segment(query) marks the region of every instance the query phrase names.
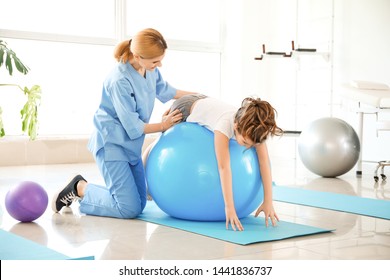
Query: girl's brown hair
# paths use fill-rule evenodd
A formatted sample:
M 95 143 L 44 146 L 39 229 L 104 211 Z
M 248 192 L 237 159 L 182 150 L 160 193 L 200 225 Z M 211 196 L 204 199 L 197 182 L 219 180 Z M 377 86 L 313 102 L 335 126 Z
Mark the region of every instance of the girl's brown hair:
M 267 139 L 269 135 L 274 136 L 279 136 L 283 134 L 283 130 L 276 125 L 276 120 L 275 120 L 277 112 L 267 101 L 264 101 L 259 98 L 249 98 L 244 99 L 242 103 L 235 116 L 234 122 L 237 130 L 242 136 L 247 137 L 255 143 L 262 143 Z
M 161 34 L 156 30 L 151 28 L 147 28 L 137 33 L 131 40 L 127 41 L 123 41 L 119 43 L 116 47 L 114 51 L 114 55 L 115 59 L 119 62 L 125 63 L 129 61 L 133 56 L 133 54 L 137 54 L 142 58 L 148 59 L 153 58 L 160 56 L 164 54 L 167 48 L 167 44 L 165 40 Z

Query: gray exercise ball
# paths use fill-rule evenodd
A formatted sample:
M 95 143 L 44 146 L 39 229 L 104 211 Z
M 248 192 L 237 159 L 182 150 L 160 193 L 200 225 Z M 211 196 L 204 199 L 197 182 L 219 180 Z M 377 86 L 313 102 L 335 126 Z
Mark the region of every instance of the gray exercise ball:
M 306 168 L 318 175 L 325 177 L 336 177 L 346 173 L 352 169 L 358 161 L 360 152 L 360 142 L 358 136 L 353 127 L 341 119 L 328 117 L 319 119 L 314 121 L 305 129 L 300 134 L 298 142 L 298 151 L 301 159 Z

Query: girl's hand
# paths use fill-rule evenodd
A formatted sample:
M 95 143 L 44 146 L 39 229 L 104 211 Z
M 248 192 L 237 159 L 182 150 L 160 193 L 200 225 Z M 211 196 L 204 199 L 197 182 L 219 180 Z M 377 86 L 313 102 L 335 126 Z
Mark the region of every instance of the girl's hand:
M 170 112 L 169 108 L 163 115 L 162 120 L 163 129 L 164 131 L 176 124 L 182 121 L 182 114 L 180 110 L 177 109 L 171 112 Z
M 243 231 L 244 229 L 236 213 L 235 209 L 227 208 L 225 208 L 226 222 L 226 228 L 228 231 L 229 227 L 229 223 L 235 232 L 236 230 Z
M 265 223 L 268 228 L 269 221 L 267 220 L 271 219 L 272 225 L 272 226 L 276 226 L 277 225 L 277 221 L 279 221 L 279 219 L 274 209 L 272 202 L 271 203 L 263 202 L 257 210 L 255 214 L 255 217 L 259 217 L 257 216 L 262 212 L 264 212 L 265 216 Z

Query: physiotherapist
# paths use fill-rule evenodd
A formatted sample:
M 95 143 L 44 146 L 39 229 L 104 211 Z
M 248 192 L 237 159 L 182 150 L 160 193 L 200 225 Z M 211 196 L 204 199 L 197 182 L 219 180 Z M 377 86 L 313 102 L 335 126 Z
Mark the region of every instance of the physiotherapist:
M 172 99 L 176 99 L 193 92 L 179 90 L 164 81 L 158 68 L 162 66 L 162 62 L 167 48 L 167 44 L 163 36 L 155 29 L 144 29 L 136 34 L 130 41 L 123 41 L 116 46 L 114 56 L 118 63 L 110 73 L 104 82 L 102 93 L 101 102 L 94 116 L 94 125 L 95 129 L 90 139 L 88 146 L 94 157 L 105 182 L 105 186 L 89 183 L 83 176 L 78 175 L 73 178 L 54 195 L 52 203 L 53 211 L 58 212 L 64 207 L 69 206 L 76 200 L 80 200 L 80 212 L 88 215 L 103 216 L 128 219 L 137 217 L 143 210 L 147 202 L 146 183 L 143 164 L 141 157 L 145 134 L 151 133 L 162 132 L 181 121 L 182 115 L 179 110 L 164 114 L 160 123 L 149 123 L 156 98 L 164 103 Z

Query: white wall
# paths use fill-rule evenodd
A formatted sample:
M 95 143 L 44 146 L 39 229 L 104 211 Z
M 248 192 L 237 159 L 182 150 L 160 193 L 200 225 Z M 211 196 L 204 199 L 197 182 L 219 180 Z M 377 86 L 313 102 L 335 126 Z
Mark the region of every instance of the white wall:
M 227 34 L 234 38 L 227 41 L 230 45 L 227 54 L 240 57 L 242 61 L 239 66 L 229 67 L 228 86 L 221 92 L 230 98 L 235 94 L 241 97 L 255 94 L 271 102 L 279 113 L 278 123 L 286 130 L 302 130 L 314 119 L 330 116 L 342 118 L 356 128 L 358 118 L 348 102 L 340 97 L 342 85 L 354 79 L 369 80 L 390 84 L 390 0 L 300 0 L 292 1 L 284 0 L 266 1 L 246 0 L 241 2 L 241 8 L 229 16 L 230 28 L 240 26 L 241 32 L 227 28 Z M 368 115 L 365 119 L 365 126 L 363 160 L 377 160 L 390 159 L 390 132 L 381 132 L 377 138 L 374 127 L 374 115 Z M 322 56 L 301 57 L 297 59 L 279 58 L 269 58 L 256 62 L 253 57 L 261 55 L 261 45 L 266 43 L 266 51 L 290 51 L 292 39 L 296 46 L 316 48 L 319 53 L 329 53 L 329 61 Z M 381 118 L 388 118 L 387 114 L 382 114 Z M 229 92 L 231 88 L 235 93 Z M 286 151 L 275 151 L 281 153 Z
M 386 0 L 373 0 L 369 1 L 361 0 L 345 0 L 341 1 L 335 1 L 335 45 L 334 49 L 335 61 L 334 65 L 335 87 L 336 93 L 339 93 L 341 89 L 338 85 L 351 80 L 366 80 L 380 82 L 390 84 L 390 1 Z M 375 127 L 375 115 L 365 115 L 364 122 L 365 126 L 363 140 L 363 160 L 370 160 L 374 161 L 379 160 L 390 159 L 390 131 L 380 132 L 377 138 Z M 390 113 L 383 113 L 378 116 L 382 119 L 390 120 Z M 355 116 L 353 112 L 349 112 L 349 116 Z M 355 120 L 356 125 L 356 117 L 350 121 Z M 345 103 L 346 106 L 350 104 Z

